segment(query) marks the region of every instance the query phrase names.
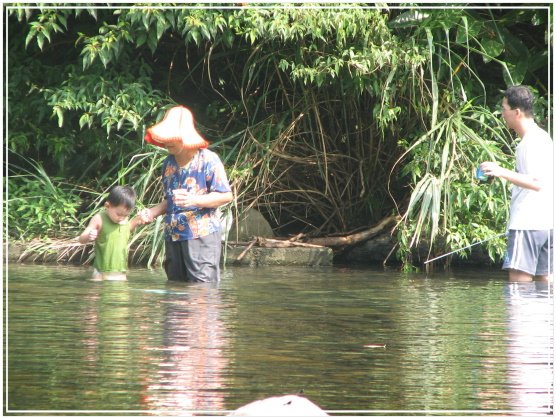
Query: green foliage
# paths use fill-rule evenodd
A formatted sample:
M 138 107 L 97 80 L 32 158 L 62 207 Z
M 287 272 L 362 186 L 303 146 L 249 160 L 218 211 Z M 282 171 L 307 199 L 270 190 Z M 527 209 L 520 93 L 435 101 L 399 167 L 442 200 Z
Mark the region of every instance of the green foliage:
M 70 111 L 79 117 L 79 129 L 102 127 L 109 137 L 113 129 L 119 132 L 136 132 L 141 128 L 140 124 L 146 115 L 151 115 L 151 110 L 156 109 L 162 100 L 160 92 L 145 89 L 149 84 L 148 69 L 143 66 L 138 70 L 140 74 L 138 77 L 128 73 L 104 74 L 100 77 L 96 74 L 77 74 L 70 72 L 68 79 L 55 89 L 45 88 L 39 89 L 43 95 L 49 107 L 51 107 L 60 127 L 64 126 L 64 115 Z
M 13 51 L 12 64 L 9 80 L 8 146 L 11 152 L 29 155 L 30 151 L 38 158 L 49 160 L 49 170 L 55 170 L 62 176 L 88 173 L 92 175 L 105 172 L 109 162 L 118 160 L 141 145 L 145 119 L 158 118 L 164 95 L 151 87 L 151 68 L 144 62 L 131 62 L 102 71 L 100 67 L 86 73 L 72 63 L 63 62 L 53 67 L 38 60 L 25 59 L 19 62 Z M 31 108 L 37 111 L 29 115 Z
M 413 187 L 407 210 L 403 217 L 403 224 L 398 233 L 400 240 L 399 256 L 410 264 L 411 248 L 422 242 L 423 235 L 429 235 L 425 240 L 429 245 L 429 253 L 446 249 L 457 249 L 493 236 L 504 230 L 507 219 L 507 185 L 503 181 L 481 185 L 474 177 L 477 166 L 484 161 L 496 161 L 507 167 L 513 167 L 512 156 L 505 154 L 500 145 L 509 150 L 511 145 L 507 143 L 503 122 L 484 108 L 467 104 L 462 108 L 453 110 L 450 115 L 442 116 L 433 128 L 414 142 L 401 158 L 410 162 L 401 169 L 402 174 L 410 177 Z M 493 258 L 502 254 L 500 242 L 493 241 L 486 244 L 489 253 Z
M 65 11 L 45 10 L 40 12 L 36 18 L 36 20 L 30 23 L 29 31 L 25 40 L 26 48 L 33 39 L 37 44 L 42 51 L 46 41 L 51 42 L 51 34 L 60 33 L 67 29 L 67 19 L 71 11 Z
M 473 177 L 474 169 L 484 160 L 495 160 L 507 167 L 513 167 L 509 137 L 497 111 L 501 99 L 500 92 L 505 86 L 539 80 L 535 73 L 538 68 L 535 63 L 542 62 L 546 51 L 543 45 L 533 41 L 530 23 L 546 21 L 547 9 L 527 11 L 511 11 L 440 9 L 404 11 L 390 21 L 390 26 L 401 33 L 412 33 L 412 43 L 428 49 L 428 61 L 424 66 L 428 71 L 430 87 L 429 128 L 413 141 L 400 144 L 407 149 L 402 156 L 404 163 L 401 173 L 409 177 L 412 192 L 398 232 L 399 244 L 398 254 L 409 270 L 412 263 L 412 249 L 422 243 L 425 234 L 430 254 L 453 250 L 496 235 L 505 229 L 508 204 L 507 185 L 499 182 L 491 185 L 480 185 Z M 493 260 L 502 256 L 501 240 L 493 240 L 486 244 L 487 251 Z M 502 83 L 492 83 L 492 68 L 500 71 Z M 526 22 L 529 32 L 520 27 Z
M 106 191 L 114 182 L 134 184 L 141 193 L 141 206 L 160 200 L 157 168 L 164 154 L 143 148 L 144 129 L 160 118 L 165 108 L 178 102 L 192 108 L 199 131 L 208 138 L 224 159 L 237 196 L 236 210 L 257 206 L 283 234 L 303 232 L 315 235 L 343 231 L 371 224 L 396 210 L 404 217 L 397 230 L 402 260 L 410 267 L 412 251 L 425 241 L 432 252 L 455 249 L 497 233 L 503 228 L 508 200 L 505 184 L 478 185 L 473 178 L 474 167 L 486 158 L 511 166 L 509 137 L 497 115 L 501 91 L 510 83 L 532 84 L 541 97 L 538 110 L 543 120 L 547 112 L 546 86 L 548 14 L 546 9 L 431 8 L 383 9 L 356 4 L 267 7 L 239 7 L 203 8 L 201 4 L 181 7 L 165 3 L 101 8 L 88 5 L 78 8 L 9 8 L 8 141 L 11 162 L 32 170 L 16 153 L 40 159 L 49 175 L 95 186 L 91 189 Z M 153 262 L 160 254 L 159 226 L 143 227 L 134 242 L 153 247 L 148 258 Z M 500 241 L 491 241 L 487 247 L 493 259 L 501 254 Z M 100 202 L 92 195 L 93 204 L 86 211 L 94 211 Z
M 20 173 L 7 177 L 7 201 L 8 211 L 7 215 L 8 223 L 7 228 L 10 236 L 18 239 L 29 240 L 39 237 L 64 237 L 68 234 L 68 230 L 72 231 L 77 221 L 76 215 L 80 204 L 79 197 L 75 194 L 76 188 L 72 185 L 68 184 L 62 179 L 48 176 L 41 164 L 30 160 L 29 164 L 33 167 L 32 171 L 17 167 L 12 167 Z

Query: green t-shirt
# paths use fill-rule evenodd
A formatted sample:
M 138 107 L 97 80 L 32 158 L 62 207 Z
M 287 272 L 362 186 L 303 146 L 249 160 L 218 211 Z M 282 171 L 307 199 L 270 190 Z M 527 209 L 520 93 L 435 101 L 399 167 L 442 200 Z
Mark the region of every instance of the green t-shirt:
M 120 224 L 114 223 L 104 211 L 100 213 L 102 221 L 102 227 L 95 242 L 95 255 L 94 266 L 100 273 L 117 272 L 123 272 L 127 271 L 128 261 L 128 244 L 130 233 L 130 223 Z

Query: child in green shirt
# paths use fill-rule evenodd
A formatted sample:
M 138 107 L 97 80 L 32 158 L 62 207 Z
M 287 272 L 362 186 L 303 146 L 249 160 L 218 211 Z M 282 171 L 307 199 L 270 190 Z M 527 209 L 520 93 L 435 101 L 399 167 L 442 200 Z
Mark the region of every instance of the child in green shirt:
M 78 238 L 79 243 L 84 244 L 95 240 L 95 252 L 93 280 L 126 280 L 126 273 L 128 265 L 128 243 L 130 234 L 138 225 L 143 224 L 141 217 L 137 216 L 130 220 L 128 218 L 135 205 L 136 194 L 132 187 L 126 186 L 115 186 L 110 191 L 104 205 L 104 209 L 92 217 L 87 227 Z

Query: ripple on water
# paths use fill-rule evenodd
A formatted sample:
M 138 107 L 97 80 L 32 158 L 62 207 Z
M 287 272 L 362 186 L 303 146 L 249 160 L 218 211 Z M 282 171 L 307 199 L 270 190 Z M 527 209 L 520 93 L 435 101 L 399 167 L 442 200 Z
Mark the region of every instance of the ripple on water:
M 180 412 L 196 410 L 224 412 L 261 398 L 303 391 L 306 396 L 327 411 L 389 410 L 394 411 L 464 410 L 492 414 L 496 412 L 547 412 L 552 371 L 550 364 L 553 342 L 551 290 L 540 284 L 518 285 L 506 283 L 503 272 L 483 274 L 471 271 L 427 277 L 366 269 L 332 268 L 227 268 L 219 285 L 167 283 L 162 270 L 132 270 L 126 282 L 88 282 L 89 268 L 9 265 L 7 289 L 7 408 L 13 410 L 111 410 Z

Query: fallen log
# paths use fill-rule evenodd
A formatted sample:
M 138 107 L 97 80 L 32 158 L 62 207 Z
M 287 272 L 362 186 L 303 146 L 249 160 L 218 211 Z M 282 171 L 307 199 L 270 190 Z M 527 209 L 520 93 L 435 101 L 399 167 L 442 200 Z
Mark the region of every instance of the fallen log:
M 238 262 L 242 260 L 243 258 L 252 247 L 257 243 L 257 239 L 255 237 L 249 244 L 238 257 L 236 260 Z
M 371 227 L 355 233 L 342 236 L 333 236 L 314 238 L 308 238 L 301 234 L 288 239 L 274 239 L 255 236 L 250 242 L 228 242 L 227 245 L 246 245 L 247 247 L 238 258 L 240 261 L 250 249 L 254 246 L 270 248 L 285 248 L 296 247 L 319 248 L 327 247 L 337 249 L 367 241 L 379 235 L 396 224 L 399 220 L 399 216 L 392 215 L 382 219 L 379 223 Z
M 387 229 L 395 225 L 400 219 L 398 215 L 392 215 L 384 218 L 377 224 L 365 230 L 352 234 L 343 236 L 312 238 L 307 239 L 306 244 L 316 245 L 334 248 L 339 248 L 347 246 L 351 246 L 359 243 L 367 241 L 380 234 Z
M 267 238 L 257 237 L 257 243 L 262 247 L 276 248 L 295 247 L 320 248 L 327 247 L 325 246 L 312 243 L 298 242 L 294 241 L 273 239 Z
M 314 248 L 322 248 L 327 246 L 324 246 L 289 240 L 290 239 L 273 239 L 256 236 L 253 236 L 252 240 L 248 242 L 234 241 L 230 241 L 226 242 L 226 245 L 231 246 L 247 246 L 247 248 L 244 252 L 252 248 L 253 246 L 271 248 L 301 247 Z

